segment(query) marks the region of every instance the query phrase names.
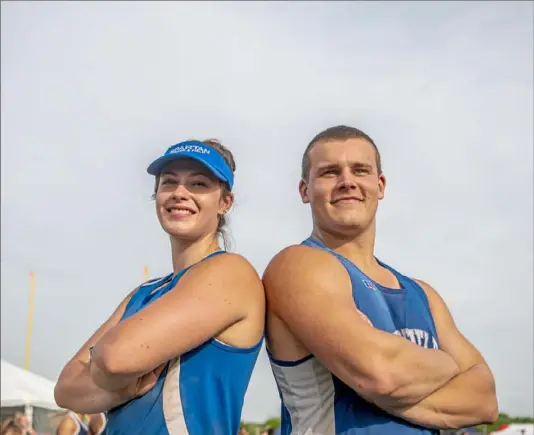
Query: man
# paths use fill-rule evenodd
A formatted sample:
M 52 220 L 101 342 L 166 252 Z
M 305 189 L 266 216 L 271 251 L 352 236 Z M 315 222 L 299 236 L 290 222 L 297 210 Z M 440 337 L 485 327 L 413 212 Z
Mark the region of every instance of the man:
M 498 415 L 494 379 L 483 357 L 458 330 L 443 300 L 429 284 L 405 276 L 374 258 L 377 205 L 384 196 L 386 182 L 378 149 L 370 137 L 355 127 L 337 126 L 319 133 L 307 147 L 302 160 L 302 179 L 299 186 L 302 201 L 312 207 L 313 235 L 302 244 L 288 247 L 275 256 L 265 271 L 264 282 L 268 300 L 267 343 L 272 367 L 282 399 L 282 434 L 356 435 L 361 434 L 433 434 L 444 428 L 456 428 L 494 421 Z

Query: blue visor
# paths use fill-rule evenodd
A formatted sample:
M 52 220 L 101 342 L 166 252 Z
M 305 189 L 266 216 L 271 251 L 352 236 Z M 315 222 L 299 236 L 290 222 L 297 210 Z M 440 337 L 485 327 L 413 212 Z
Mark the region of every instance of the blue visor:
M 195 141 L 188 141 L 179 143 L 168 148 L 164 155 L 158 158 L 148 166 L 147 171 L 150 175 L 158 176 L 164 167 L 168 163 L 178 159 L 188 158 L 193 159 L 201 163 L 215 175 L 219 179 L 227 184 L 231 191 L 234 181 L 234 175 L 230 167 L 221 155 L 213 148 L 201 142 Z

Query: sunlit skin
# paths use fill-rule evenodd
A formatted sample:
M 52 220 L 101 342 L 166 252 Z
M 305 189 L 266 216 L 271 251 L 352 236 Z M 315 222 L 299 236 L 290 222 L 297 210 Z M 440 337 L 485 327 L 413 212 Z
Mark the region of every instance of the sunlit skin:
M 278 360 L 297 361 L 312 354 L 330 371 L 361 396 L 392 415 L 422 426 L 441 429 L 466 427 L 496 420 L 498 411 L 493 375 L 480 353 L 458 330 L 444 301 L 432 287 L 423 281 L 415 280 L 426 294 L 439 339 L 439 350 L 425 349 L 373 327 L 372 323 L 355 305 L 351 278 L 339 262 L 323 250 L 297 244 L 284 249 L 268 265 L 263 280 L 269 304 L 267 321 L 269 350 Z M 384 198 L 386 179 L 378 170 L 376 150 L 366 139 L 327 140 L 315 144 L 309 152 L 309 172 L 299 185 L 302 201 L 311 206 L 313 219 L 313 237 L 350 261 L 363 273 L 382 286 L 392 289 L 400 289 L 398 278 L 387 268 L 382 266 L 374 256 L 377 203 Z M 385 377 L 394 375 L 383 384 Z M 377 361 L 385 365 L 379 369 Z
M 233 204 L 233 193 L 225 194 L 220 181 L 201 164 L 193 160 L 187 159 L 182 159 L 170 163 L 164 168 L 161 174 L 155 198 L 155 202 L 158 219 L 163 229 L 174 239 L 179 239 L 183 241 L 199 239 L 204 234 L 214 235 L 218 222 L 218 215 L 224 214 Z
M 314 221 L 314 230 L 334 236 L 355 237 L 367 231 L 374 231 L 375 217 L 379 200 L 384 198 L 386 180 L 384 174 L 378 174 L 375 151 L 372 145 L 364 139 L 349 139 L 340 141 L 329 141 L 317 144 L 310 150 L 310 169 L 308 179 L 300 182 L 299 188 L 303 202 L 310 204 Z

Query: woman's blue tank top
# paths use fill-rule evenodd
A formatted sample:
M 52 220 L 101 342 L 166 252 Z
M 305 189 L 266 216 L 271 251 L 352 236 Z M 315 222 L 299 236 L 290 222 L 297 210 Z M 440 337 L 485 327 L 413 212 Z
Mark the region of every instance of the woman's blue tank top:
M 198 347 L 170 361 L 165 368 L 153 389 L 144 395 L 108 412 L 107 435 L 234 435 L 238 432 L 244 398 L 261 346 L 263 338 L 251 348 L 236 348 L 212 338 Z M 160 279 L 150 281 L 140 287 L 130 300 L 121 321 L 128 318 L 172 289 L 187 270 L 187 268 L 172 276 L 172 274 Z M 217 255 L 225 251 L 218 251 L 209 256 Z

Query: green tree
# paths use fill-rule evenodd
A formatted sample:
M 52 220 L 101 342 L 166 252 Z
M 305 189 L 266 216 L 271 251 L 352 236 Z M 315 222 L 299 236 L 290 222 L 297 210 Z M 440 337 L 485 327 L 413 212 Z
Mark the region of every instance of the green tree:
M 496 431 L 499 427 L 505 424 L 518 423 L 534 423 L 534 418 L 530 417 L 511 417 L 507 414 L 503 413 L 500 413 L 496 422 L 490 425 L 486 425 L 486 432 L 491 433 L 492 431 Z M 478 431 L 483 431 L 483 425 L 477 427 Z
M 278 417 L 271 417 L 264 422 L 264 427 L 275 429 L 281 426 L 281 419 Z

